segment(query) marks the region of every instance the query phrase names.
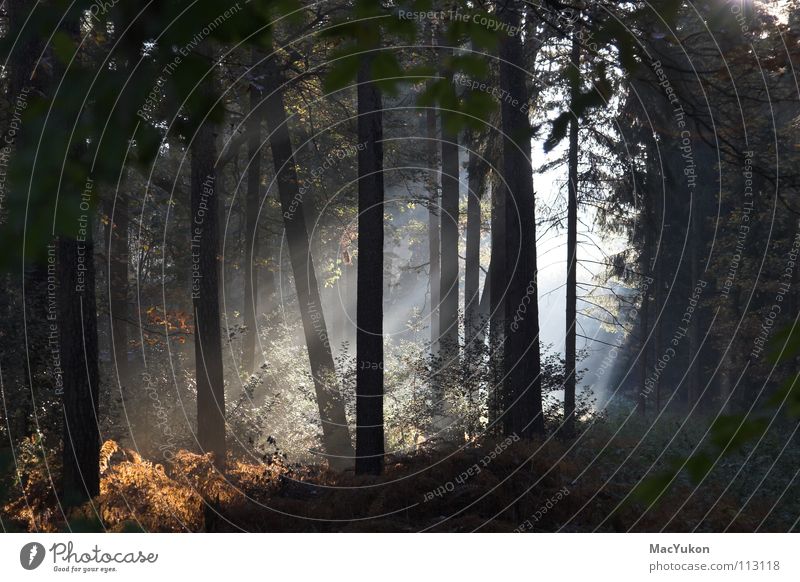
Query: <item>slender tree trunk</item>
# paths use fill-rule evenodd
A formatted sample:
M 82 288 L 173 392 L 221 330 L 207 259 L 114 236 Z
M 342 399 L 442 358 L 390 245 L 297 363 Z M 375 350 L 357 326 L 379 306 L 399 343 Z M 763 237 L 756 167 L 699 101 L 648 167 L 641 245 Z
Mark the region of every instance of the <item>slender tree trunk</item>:
M 479 303 L 480 251 L 481 225 L 481 201 L 485 180 L 486 166 L 474 150 L 476 146 L 472 144 L 470 148 L 468 165 L 469 177 L 469 187 L 467 207 L 465 275 L 464 283 L 465 295 L 464 340 L 466 346 L 470 346 L 476 339 L 480 326 Z
M 486 340 L 486 333 L 489 321 L 490 307 L 490 287 L 492 268 L 491 261 L 485 275 L 483 290 L 480 295 L 480 299 L 478 305 L 477 316 L 479 324 L 476 335 L 475 341 L 478 345 L 482 345 Z
M 426 111 L 428 156 L 430 164 L 429 183 L 430 200 L 429 211 L 429 261 L 430 297 L 431 352 L 434 356 L 438 355 L 440 328 L 440 237 L 440 209 L 439 186 L 437 176 L 439 169 L 437 143 L 436 110 L 431 107 Z
M 491 240 L 490 271 L 487 276 L 489 284 L 489 343 L 490 363 L 492 370 L 492 385 L 489 392 L 488 419 L 490 427 L 499 422 L 505 423 L 507 402 L 504 396 L 504 350 L 503 346 L 505 333 L 506 258 L 505 251 L 506 189 L 499 178 L 494 181 L 492 189 L 491 222 Z
M 215 166 L 216 154 L 216 140 L 215 127 L 206 120 L 199 128 L 191 144 L 191 221 L 192 293 L 195 327 L 195 357 L 197 392 L 197 436 L 202 452 L 213 452 L 215 465 L 221 470 L 225 467 L 226 444 L 225 439 L 225 400 L 223 375 L 219 291 L 220 264 L 217 257 L 220 250 L 219 225 L 221 206 Z
M 505 254 L 508 262 L 504 352 L 505 384 L 505 395 L 510 401 L 506 408 L 505 433 L 528 437 L 544 433 L 544 421 L 542 413 L 538 309 L 538 298 L 535 213 L 530 146 L 531 129 L 527 113 L 511 100 L 503 99 L 501 106 L 503 138 L 503 176 L 507 185 Z M 517 36 L 503 36 L 500 42 L 500 88 L 521 103 L 528 103 L 521 43 Z M 517 1 L 499 1 L 498 8 L 500 19 L 510 28 L 519 28 L 522 3 Z
M 564 389 L 564 434 L 570 438 L 574 433 L 576 385 L 577 293 L 577 281 L 576 277 L 577 265 L 578 158 L 579 119 L 576 113 L 570 121 L 568 159 L 567 265 L 566 298 L 565 378 Z M 580 46 L 577 30 L 573 32 L 571 56 L 571 65 L 575 74 L 571 83 L 571 102 L 576 103 L 580 92 Z
M 431 354 L 435 362 L 439 354 L 440 324 L 440 311 L 441 291 L 440 286 L 441 268 L 441 203 L 439 190 L 441 186 L 439 180 L 440 164 L 438 147 L 437 118 L 437 109 L 429 106 L 426 112 L 426 123 L 427 153 L 430 166 L 428 177 L 430 203 L 429 204 L 429 222 L 428 226 L 429 242 L 430 327 L 431 333 Z M 436 61 L 438 54 L 436 50 L 437 38 L 435 28 L 432 24 L 426 31 L 432 46 L 432 62 Z M 435 394 L 438 390 L 438 367 L 433 367 L 431 381 L 431 388 Z
M 99 494 L 99 456 L 100 442 L 98 412 L 99 386 L 97 323 L 96 316 L 95 273 L 93 258 L 92 224 L 91 215 L 83 215 L 84 240 L 61 237 L 58 242 L 59 298 L 59 345 L 63 375 L 64 434 L 62 486 L 64 504 L 69 507 L 76 506 Z
M 662 327 L 663 317 L 658 315 L 662 308 L 663 296 L 663 272 L 664 260 L 663 255 L 657 259 L 658 265 L 653 265 L 655 272 L 654 278 L 655 292 L 654 296 L 655 300 L 654 310 L 656 311 L 656 321 L 654 325 L 654 352 L 652 360 L 655 363 L 660 356 L 661 348 L 663 344 L 662 339 Z M 657 413 L 661 411 L 661 378 L 660 376 L 654 380 L 655 382 L 655 391 L 656 395 L 655 402 L 655 410 Z
M 383 466 L 384 444 L 383 409 L 383 251 L 384 243 L 383 220 L 383 204 L 384 196 L 381 94 L 371 79 L 370 69 L 372 58 L 364 55 L 361 60 L 358 76 L 358 142 L 367 145 L 358 152 L 359 187 L 357 310 L 356 453 L 355 469 L 358 474 L 381 474 Z
M 8 337 L 26 339 L 20 350 L 11 350 L 0 355 L 6 394 L 11 386 L 15 386 L 21 396 L 19 403 L 10 414 L 8 430 L 11 441 L 26 435 L 33 429 L 29 421 L 36 405 L 35 397 L 39 383 L 38 378 L 46 374 L 47 367 L 42 356 L 49 350 L 45 342 L 39 342 L 30 334 L 25 334 L 25 328 L 32 328 L 34 324 L 44 329 L 41 335 L 45 338 L 49 326 L 44 318 L 47 312 L 48 292 L 48 273 L 45 265 L 30 265 L 20 273 L 5 273 L 6 288 L 3 298 L 8 319 L 3 322 L 3 328 Z M 37 3 L 31 0 L 7 0 L 6 5 L 9 31 L 27 31 L 27 35 L 15 33 L 13 50 L 8 54 L 8 60 L 5 70 L 8 81 L 8 92 L 6 97 L 11 113 L 27 105 L 35 93 L 50 82 L 50 75 L 37 66 L 44 39 L 24 25 L 32 10 L 37 9 Z M 10 146 L 6 127 L 0 136 L 4 146 Z M 13 213 L 4 208 L 5 221 L 12 220 Z M 15 378 L 11 371 L 17 371 L 19 375 Z M 0 228 L 7 226 L 0 223 Z
M 254 372 L 256 337 L 259 331 L 257 322 L 259 271 L 256 261 L 259 242 L 258 218 L 260 201 L 261 157 L 261 91 L 252 82 L 249 89 L 249 116 L 247 124 L 248 140 L 248 156 L 249 162 L 247 180 L 247 194 L 245 207 L 246 219 L 244 280 L 244 324 L 247 330 L 243 340 L 242 368 L 247 375 Z M 254 51 L 251 63 L 255 66 L 257 58 Z
M 354 454 L 348 428 L 344 405 L 340 394 L 314 267 L 305 220 L 303 198 L 300 193 L 292 146 L 289 132 L 281 78 L 274 63 L 269 63 L 272 92 L 267 99 L 265 113 L 287 239 L 292 270 L 294 276 L 300 310 L 323 432 L 323 442 L 328 460 L 332 467 L 343 469 L 351 465 Z
M 646 414 L 646 406 L 647 400 L 650 396 L 650 392 L 646 384 L 649 372 L 648 361 L 648 343 L 647 339 L 650 331 L 649 310 L 649 289 L 642 292 L 642 304 L 640 312 L 641 321 L 639 333 L 641 334 L 640 351 L 640 384 L 638 392 L 638 413 L 643 416 Z M 651 238 L 645 235 L 644 244 L 644 256 L 641 264 L 646 274 L 650 267 L 650 250 Z
M 459 161 L 458 134 L 448 129 L 447 115 L 443 113 L 441 117 L 441 186 L 442 190 L 441 235 L 441 263 L 440 286 L 441 299 L 440 310 L 440 349 L 443 353 L 443 363 L 446 368 L 455 369 L 458 365 L 459 356 L 458 317 L 459 285 L 458 229 L 459 211 Z M 446 71 L 441 72 L 446 75 Z
M 688 334 L 689 354 L 687 376 L 687 412 L 697 403 L 700 410 L 698 401 L 700 390 L 700 360 L 697 352 L 700 346 L 700 323 L 698 319 L 700 312 L 698 308 L 695 316 L 691 322 Z M 698 218 L 700 203 L 698 192 L 692 191 L 691 197 L 689 226 L 691 242 L 689 248 L 690 274 L 691 278 L 689 296 L 692 296 L 694 286 L 698 284 L 699 276 L 699 260 L 698 249 L 703 243 L 703 238 L 700 231 Z
M 130 382 L 128 360 L 128 297 L 129 285 L 128 276 L 129 254 L 129 213 L 126 195 L 109 197 L 106 213 L 109 221 L 106 231 L 107 235 L 106 245 L 108 270 L 107 277 L 109 288 L 109 327 L 112 339 L 112 358 L 116 372 L 116 384 L 126 386 Z
M 99 494 L 99 452 L 100 448 L 99 411 L 99 381 L 97 315 L 96 302 L 93 217 L 90 210 L 80 214 L 77 235 L 73 238 L 65 235 L 59 236 L 57 243 L 58 305 L 58 331 L 62 378 L 64 419 L 62 461 L 62 504 L 67 507 L 74 507 Z M 73 192 L 58 204 L 81 208 L 81 203 L 89 201 L 96 195 L 94 182 L 88 172 L 86 144 L 79 142 L 72 146 L 66 153 L 87 172 L 82 193 Z M 74 12 L 66 15 L 64 30 L 75 42 L 79 36 L 79 20 Z M 55 79 L 63 78 L 67 73 L 61 64 L 57 64 L 55 73 L 44 82 L 52 89 L 53 101 L 64 99 L 53 85 Z

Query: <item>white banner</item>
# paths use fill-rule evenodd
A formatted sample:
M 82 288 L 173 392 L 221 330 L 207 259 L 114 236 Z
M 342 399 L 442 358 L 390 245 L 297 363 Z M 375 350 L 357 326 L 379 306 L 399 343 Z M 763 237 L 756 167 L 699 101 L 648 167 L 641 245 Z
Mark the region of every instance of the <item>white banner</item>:
M 254 575 L 268 578 L 352 582 L 402 577 L 416 582 L 430 580 L 533 580 L 546 578 L 563 580 L 594 579 L 621 581 L 662 580 L 800 580 L 798 537 L 787 534 L 485 534 L 471 536 L 454 534 L 13 534 L 0 535 L 0 570 L 7 581 L 83 579 L 118 581 L 167 580 L 169 576 L 194 577 L 200 581 L 219 579 L 235 581 Z

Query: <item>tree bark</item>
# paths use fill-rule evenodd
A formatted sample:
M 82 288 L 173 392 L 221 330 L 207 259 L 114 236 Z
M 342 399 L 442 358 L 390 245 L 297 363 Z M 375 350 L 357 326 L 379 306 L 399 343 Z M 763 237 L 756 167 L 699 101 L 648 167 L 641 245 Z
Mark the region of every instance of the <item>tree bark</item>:
M 440 331 L 440 269 L 440 208 L 439 185 L 437 177 L 439 170 L 438 154 L 436 141 L 437 137 L 436 108 L 428 107 L 426 114 L 428 156 L 430 164 L 429 183 L 430 200 L 429 207 L 429 261 L 431 350 L 432 356 L 437 356 Z
M 467 207 L 466 247 L 464 289 L 465 293 L 464 341 L 466 346 L 470 346 L 477 338 L 481 324 L 479 310 L 480 245 L 481 240 L 481 201 L 485 181 L 486 165 L 475 150 L 476 144 L 471 144 L 469 155 L 468 170 L 469 189 Z
M 314 267 L 304 213 L 304 201 L 299 189 L 296 167 L 288 126 L 281 77 L 274 63 L 269 63 L 272 92 L 267 98 L 265 113 L 287 240 L 292 270 L 294 276 L 300 310 L 323 432 L 323 442 L 328 461 L 333 468 L 342 469 L 352 465 L 354 453 L 348 429 L 344 405 L 340 394 Z
M 25 328 L 40 327 L 45 330 L 41 335 L 46 336 L 48 325 L 45 320 L 48 298 L 48 271 L 44 264 L 26 266 L 21 272 L 13 273 L 9 270 L 5 275 L 6 288 L 2 298 L 5 315 L 2 325 L 7 338 L 26 338 L 21 350 L 10 350 L 0 355 L 0 365 L 3 371 L 6 394 L 10 391 L 20 393 L 20 400 L 9 420 L 8 431 L 12 447 L 15 439 L 25 436 L 34 428 L 30 422 L 36 404 L 35 400 L 40 378 L 47 376 L 46 354 L 49 350 L 46 342 L 38 342 L 33 335 L 25 332 Z M 8 87 L 7 100 L 11 111 L 28 104 L 35 93 L 51 82 L 51 75 L 37 68 L 38 58 L 42 51 L 44 39 L 24 24 L 38 4 L 31 0 L 9 0 L 6 4 L 9 31 L 15 31 L 14 48 L 8 55 L 6 70 Z M 14 217 L 7 207 L 2 212 L 4 220 L 0 227 L 5 227 Z M 8 146 L 8 128 L 4 128 L 2 136 L 3 144 Z
M 505 239 L 508 289 L 505 302 L 505 316 L 504 367 L 505 375 L 504 392 L 510 403 L 506 404 L 504 428 L 507 434 L 516 434 L 525 438 L 544 433 L 541 394 L 541 370 L 539 340 L 537 264 L 534 196 L 530 155 L 530 126 L 527 113 L 511 100 L 503 99 L 501 106 L 503 141 L 503 172 L 507 189 Z M 517 36 L 503 36 L 500 42 L 500 88 L 521 103 L 528 103 L 521 43 Z M 498 8 L 500 18 L 508 27 L 519 28 L 521 1 L 499 1 Z
M 568 154 L 567 267 L 566 296 L 565 381 L 564 386 L 564 435 L 570 438 L 574 433 L 576 386 L 577 292 L 576 294 L 577 281 L 576 276 L 577 262 L 578 156 L 579 118 L 575 111 L 570 123 Z M 573 33 L 571 55 L 571 66 L 575 72 L 571 85 L 571 102 L 576 103 L 580 90 L 580 47 L 577 30 Z
M 639 354 L 640 360 L 640 383 L 638 395 L 638 413 L 643 416 L 646 414 L 646 403 L 650 395 L 647 389 L 646 382 L 648 378 L 649 371 L 648 362 L 648 336 L 650 332 L 649 311 L 649 288 L 642 293 L 642 303 L 640 314 L 641 319 L 639 332 L 641 335 L 640 350 Z M 644 255 L 643 259 L 640 263 L 644 273 L 649 272 L 650 264 L 650 246 L 651 242 L 650 237 L 646 235 L 644 241 Z
M 112 357 L 116 374 L 116 385 L 125 386 L 130 382 L 128 360 L 128 294 L 129 288 L 128 275 L 129 253 L 129 218 L 128 201 L 125 195 L 109 196 L 106 212 L 108 219 L 106 246 L 108 270 L 107 277 L 109 289 L 109 327 L 112 339 Z
M 457 367 L 459 358 L 458 315 L 459 285 L 458 229 L 459 211 L 459 161 L 458 134 L 448 129 L 446 121 L 448 114 L 443 112 L 441 118 L 441 188 L 442 192 L 441 213 L 441 263 L 440 286 L 441 299 L 440 308 L 440 327 L 439 346 L 443 356 L 443 365 L 447 368 Z M 447 71 L 442 71 L 443 76 L 447 75 Z
M 58 299 L 59 319 L 58 324 L 61 364 L 63 371 L 64 444 L 63 448 L 62 501 L 67 507 L 77 506 L 99 494 L 99 456 L 100 442 L 98 412 L 99 387 L 98 349 L 96 310 L 95 277 L 91 215 L 83 215 L 80 240 L 61 236 L 58 241 L 59 294 Z
M 490 270 L 487 276 L 489 284 L 489 343 L 490 363 L 492 371 L 492 385 L 489 392 L 488 419 L 490 427 L 504 421 L 506 403 L 504 397 L 504 370 L 503 343 L 505 335 L 506 258 L 505 253 L 505 221 L 506 189 L 499 178 L 494 181 L 492 188 L 491 223 L 491 243 Z
M 214 124 L 205 120 L 200 126 L 191 144 L 191 220 L 192 296 L 195 326 L 195 356 L 197 395 L 197 438 L 202 451 L 214 453 L 214 465 L 222 471 L 225 466 L 226 445 L 225 438 L 225 406 L 219 300 L 219 223 L 221 207 L 215 166 L 216 154 L 216 136 Z M 212 87 L 206 86 L 202 90 L 211 91 Z
M 254 372 L 256 339 L 258 332 L 257 316 L 258 306 L 259 269 L 256 263 L 259 240 L 258 218 L 260 201 L 261 157 L 261 91 L 251 82 L 249 89 L 249 116 L 247 124 L 248 140 L 248 161 L 247 190 L 245 207 L 246 221 L 244 280 L 245 284 L 244 295 L 244 323 L 246 331 L 243 341 L 242 368 L 247 375 Z M 254 52 L 251 63 L 255 66 L 257 59 Z
M 359 205 L 358 228 L 357 329 L 356 338 L 357 352 L 356 409 L 356 456 L 355 469 L 357 474 L 381 474 L 383 466 L 384 444 L 383 409 L 383 369 L 384 365 L 383 342 L 383 250 L 384 246 L 383 213 L 384 190 L 382 128 L 382 99 L 379 90 L 371 80 L 370 68 L 372 60 L 370 56 L 362 56 L 358 77 L 358 142 L 367 146 L 358 151 L 358 185 Z
M 440 166 L 437 127 L 437 108 L 430 106 L 426 111 L 426 121 L 427 153 L 429 159 L 428 188 L 430 193 L 428 234 L 429 238 L 429 276 L 430 296 L 431 366 L 429 384 L 431 395 L 436 407 L 433 413 L 433 425 L 437 424 L 441 409 L 439 405 L 442 399 L 441 388 L 440 344 L 441 320 L 441 230 Z M 438 57 L 436 50 L 437 38 L 435 28 L 432 24 L 427 31 L 433 50 L 432 60 L 435 62 Z

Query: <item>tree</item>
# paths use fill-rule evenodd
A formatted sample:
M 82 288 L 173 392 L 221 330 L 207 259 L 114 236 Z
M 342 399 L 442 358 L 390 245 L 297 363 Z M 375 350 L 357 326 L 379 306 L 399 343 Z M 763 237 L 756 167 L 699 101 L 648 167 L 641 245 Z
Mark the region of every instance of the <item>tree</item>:
M 459 155 L 458 132 L 453 130 L 450 120 L 454 113 L 441 109 L 441 137 L 440 141 L 441 163 L 441 213 L 440 218 L 441 240 L 441 255 L 439 324 L 440 328 L 439 344 L 445 368 L 458 366 L 459 355 L 458 326 L 459 274 L 458 240 L 459 206 L 459 176 L 460 170 Z M 441 48 L 440 53 L 440 76 L 447 78 L 453 76 L 444 63 L 448 56 L 452 57 L 453 50 Z
M 257 85 L 252 81 L 248 88 L 249 100 L 249 116 L 247 124 L 248 163 L 247 186 L 245 209 L 245 229 L 244 300 L 244 324 L 246 328 L 246 334 L 243 340 L 242 368 L 246 374 L 251 374 L 254 368 L 256 340 L 258 333 L 257 315 L 258 307 L 259 271 L 256 261 L 256 255 L 259 245 L 259 232 L 258 223 L 260 203 L 261 161 L 261 126 L 262 116 L 261 105 L 263 97 Z M 256 70 L 256 54 L 254 50 L 252 60 L 254 71 Z
M 519 102 L 503 98 L 501 105 L 503 140 L 503 177 L 505 185 L 505 258 L 507 262 L 505 307 L 504 368 L 504 429 L 506 433 L 527 437 L 544 433 L 544 419 L 542 413 L 539 336 L 535 209 L 530 152 L 531 129 L 527 114 L 519 105 L 528 101 L 521 42 L 516 35 L 503 37 L 500 43 L 500 88 Z M 501 22 L 510 29 L 518 29 L 520 25 L 522 3 L 514 0 L 497 1 L 497 11 Z
M 91 215 L 84 216 L 84 232 L 77 239 L 62 235 L 57 242 L 59 283 L 58 294 L 58 314 L 59 348 L 62 367 L 67 372 L 63 374 L 63 403 L 64 415 L 62 487 L 64 505 L 69 506 L 78 505 L 99 493 L 99 391 L 98 348 L 96 309 L 94 254 Z M 65 197 L 65 203 L 77 204 L 77 196 Z
M 202 452 L 213 452 L 215 464 L 219 469 L 224 469 L 226 452 L 225 431 L 225 399 L 223 373 L 219 295 L 219 250 L 220 190 L 216 168 L 216 125 L 207 117 L 200 124 L 190 146 L 191 154 L 191 208 L 192 296 L 195 325 L 195 369 L 197 388 L 197 438 Z M 208 98 L 214 95 L 213 80 L 205 80 L 201 86 L 202 93 Z
M 97 319 L 92 211 L 84 211 L 94 194 L 95 182 L 87 170 L 83 192 L 74 191 L 64 197 L 56 207 L 56 213 L 61 212 L 69 216 L 79 208 L 76 235 L 63 234 L 57 239 L 58 305 L 58 330 L 60 359 L 63 370 L 63 401 L 62 502 L 67 507 L 76 506 L 99 494 L 100 486 L 99 463 L 100 438 L 99 429 L 99 383 Z M 76 160 L 85 172 L 87 148 L 83 143 L 71 144 L 67 141 L 64 145 L 72 158 Z M 77 39 L 79 35 L 77 14 L 67 16 L 65 28 L 71 38 Z M 70 74 L 60 66 L 49 85 L 62 74 L 62 82 L 69 86 Z M 65 95 L 53 86 L 53 101 L 65 99 Z
M 490 427 L 494 427 L 495 423 L 503 423 L 503 412 L 506 400 L 504 387 L 505 377 L 503 346 L 505 336 L 505 306 L 507 287 L 506 279 L 507 263 L 505 251 L 506 189 L 500 177 L 496 175 L 491 185 L 491 224 L 490 229 L 491 245 L 490 268 L 487 276 L 489 300 L 489 336 L 490 362 L 493 380 L 489 395 L 488 416 Z
M 384 184 L 383 173 L 382 100 L 380 91 L 372 80 L 371 66 L 373 62 L 371 56 L 361 56 L 358 77 L 358 143 L 366 145 L 358 150 L 358 270 L 357 293 L 356 450 L 356 473 L 381 474 L 384 450 L 383 403 L 383 255 L 384 251 L 383 214 Z
M 319 291 L 305 220 L 303 196 L 299 192 L 299 187 L 293 149 L 289 132 L 283 89 L 284 81 L 277 64 L 273 59 L 267 63 L 267 74 L 272 90 L 265 105 L 265 116 L 282 211 L 292 270 L 294 278 L 323 433 L 323 442 L 328 462 L 335 468 L 345 468 L 351 464 L 354 453 L 348 429 L 344 405 L 340 394 Z
M 564 394 L 564 434 L 571 437 L 574 432 L 575 397 L 576 387 L 576 348 L 577 326 L 577 223 L 578 197 L 578 158 L 579 114 L 573 111 L 573 115 L 570 121 L 568 160 L 567 260 L 566 303 L 565 375 Z M 580 95 L 580 41 L 577 26 L 573 33 L 570 62 L 571 66 L 570 97 L 572 102 L 576 103 Z
M 0 299 L 2 306 L 2 329 L 7 339 L 16 342 L 21 338 L 25 338 L 24 350 L 4 349 L 0 358 L 4 379 L 4 390 L 7 395 L 14 387 L 20 396 L 19 403 L 12 412 L 13 416 L 6 418 L 11 446 L 14 439 L 28 434 L 31 414 L 37 404 L 34 387 L 43 383 L 40 379 L 46 374 L 43 363 L 44 344 L 25 333 L 25 329 L 46 328 L 42 316 L 47 313 L 46 301 L 47 269 L 43 262 L 4 273 L 3 280 L 6 287 Z M 5 69 L 7 73 L 7 100 L 10 105 L 7 115 L 11 116 L 15 109 L 18 115 L 33 96 L 42 91 L 46 78 L 49 83 L 49 76 L 38 70 L 36 66 L 43 48 L 43 38 L 24 26 L 31 13 L 36 7 L 35 3 L 25 0 L 10 0 L 6 5 L 9 35 L 13 30 L 14 49 L 10 51 Z M 12 125 L 4 119 L 2 139 L 4 144 L 18 146 L 19 136 L 8 135 Z M 7 231 L 10 226 L 21 221 L 9 220 L 7 199 L 0 213 L 1 231 Z M 3 254 L 17 262 L 22 257 L 21 248 L 19 252 L 9 252 Z
M 479 306 L 480 249 L 481 239 L 481 202 L 486 182 L 486 176 L 488 169 L 486 162 L 479 150 L 479 136 L 471 132 L 472 139 L 468 140 L 469 145 L 468 164 L 468 188 L 465 267 L 464 286 L 464 337 L 465 345 L 469 346 L 476 341 L 483 323 L 480 319 Z
M 106 215 L 108 222 L 106 230 L 105 250 L 107 254 L 107 274 L 109 305 L 109 329 L 112 340 L 112 358 L 116 374 L 115 383 L 119 386 L 128 386 L 130 381 L 130 373 L 128 363 L 128 309 L 129 221 L 128 198 L 125 194 L 106 197 Z
M 441 299 L 440 288 L 441 267 L 440 240 L 441 215 L 439 190 L 440 184 L 438 179 L 439 169 L 439 155 L 437 145 L 437 112 L 435 106 L 429 106 L 426 110 L 426 128 L 427 150 L 430 170 L 427 182 L 430 200 L 428 205 L 429 271 L 430 303 L 431 353 L 434 357 L 438 356 L 438 352 L 440 332 L 440 303 Z M 434 43 L 436 35 L 431 25 L 430 36 L 430 42 Z M 432 382 L 436 382 L 436 370 Z M 433 85 L 429 82 L 429 87 Z

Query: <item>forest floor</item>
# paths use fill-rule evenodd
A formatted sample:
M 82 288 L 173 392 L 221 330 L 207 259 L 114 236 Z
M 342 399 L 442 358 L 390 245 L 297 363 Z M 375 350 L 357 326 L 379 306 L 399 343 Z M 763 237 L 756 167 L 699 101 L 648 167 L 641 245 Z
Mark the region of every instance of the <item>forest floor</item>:
M 319 466 L 291 465 L 281 461 L 254 465 L 230 457 L 224 476 L 214 470 L 210 458 L 182 450 L 169 465 L 153 463 L 111 441 L 104 443 L 101 456 L 101 495 L 65 517 L 58 505 L 44 467 L 31 465 L 3 503 L 0 518 L 5 531 L 107 530 L 112 531 L 402 532 L 411 531 L 457 532 L 568 531 L 787 531 L 798 528 L 798 480 L 769 474 L 774 459 L 754 459 L 745 452 L 720 464 L 699 487 L 682 476 L 653 506 L 630 494 L 664 449 L 655 441 L 645 446 L 636 436 L 613 438 L 614 448 L 607 446 L 610 428 L 587 431 L 576 443 L 550 439 L 540 443 L 489 438 L 447 451 L 421 448 L 413 454 L 388 457 L 382 477 L 356 476 L 351 471 L 335 472 Z M 780 460 L 797 470 L 797 455 Z M 741 470 L 747 458 L 749 470 Z

